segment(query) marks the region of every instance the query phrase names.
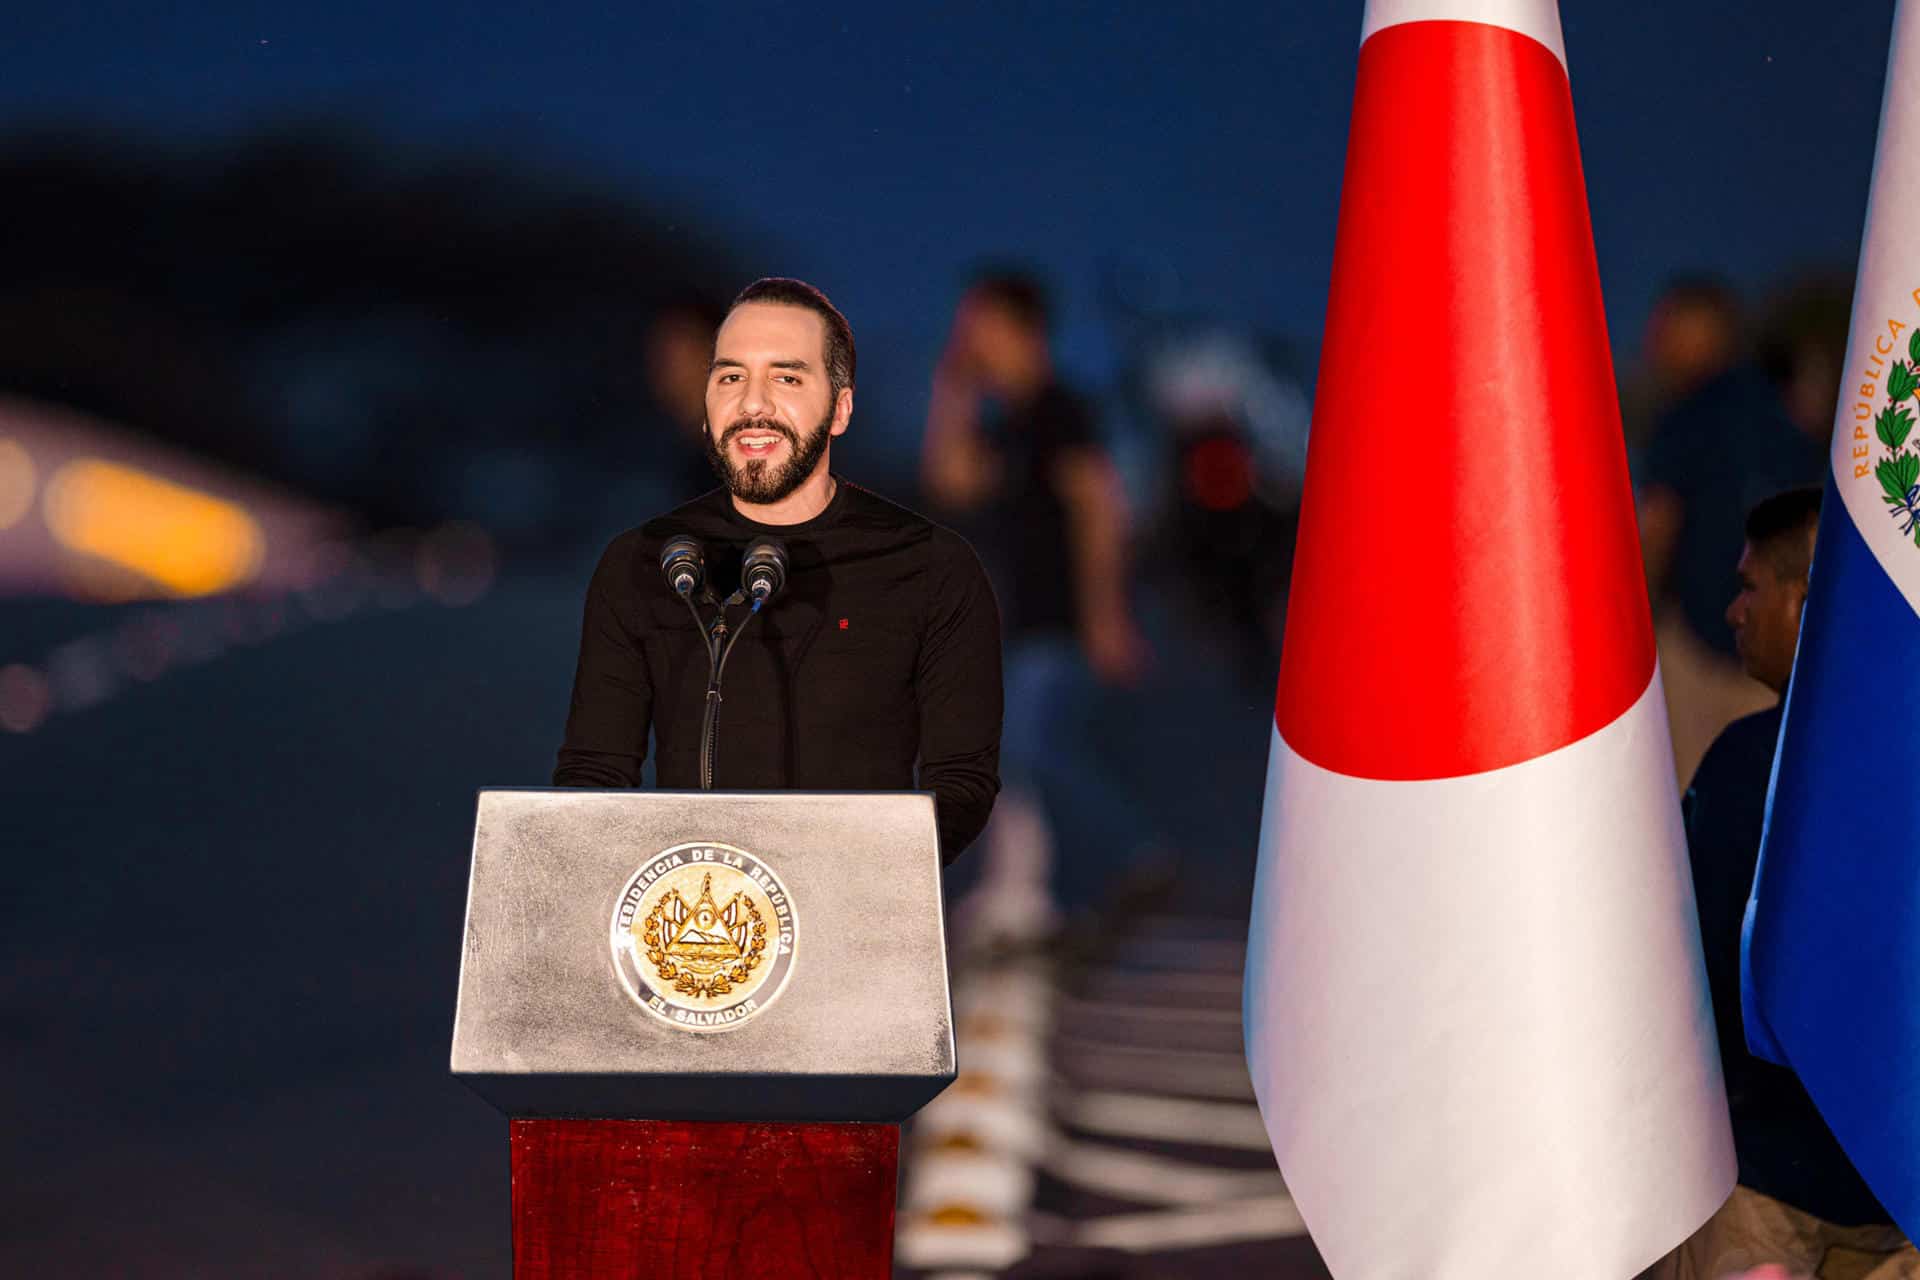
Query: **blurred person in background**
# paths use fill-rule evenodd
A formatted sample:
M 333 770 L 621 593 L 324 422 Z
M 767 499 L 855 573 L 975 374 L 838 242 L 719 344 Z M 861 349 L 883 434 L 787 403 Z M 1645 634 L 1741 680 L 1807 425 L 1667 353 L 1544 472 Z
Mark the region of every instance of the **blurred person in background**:
M 1810 275 L 1781 293 L 1761 331 L 1756 360 L 1741 362 L 1710 376 L 1661 418 L 1646 453 L 1640 479 L 1640 524 L 1679 778 L 1684 786 L 1714 735 L 1731 720 L 1766 706 L 1771 696 L 1738 663 L 1723 615 L 1726 567 L 1740 550 L 1732 536 L 1746 511 L 1763 497 L 1792 486 L 1816 483 L 1823 477 L 1849 317 L 1851 281 Z
M 702 732 L 709 678 L 708 649 L 690 605 L 700 604 L 734 628 L 726 657 L 726 691 L 708 783 L 719 789 L 926 790 L 934 794 L 942 857 L 952 862 L 984 828 L 997 792 L 1002 703 L 1000 625 L 993 593 L 972 548 L 954 534 L 837 476 L 831 468 L 832 443 L 848 429 L 853 410 L 856 362 L 852 328 L 823 293 L 802 281 L 769 277 L 743 289 L 714 337 L 704 395 L 705 448 L 723 485 L 613 539 L 588 584 L 576 678 L 553 785 L 604 788 L 637 787 L 652 735 L 659 787 L 685 789 L 702 787 Z M 727 597 L 740 584 L 747 545 L 770 535 L 782 542 L 787 557 L 785 582 L 763 610 Z M 709 592 L 681 597 L 663 577 L 664 544 L 681 535 L 699 540 Z
M 1074 910 L 1094 905 L 1126 870 L 1153 866 L 1161 846 L 1141 808 L 1101 755 L 1100 720 L 1112 706 L 1108 691 L 1135 686 L 1146 670 L 1150 655 L 1130 598 L 1130 510 L 1120 474 L 1099 433 L 1091 404 L 1061 380 L 1052 355 L 1049 301 L 1040 281 L 1026 272 L 1002 270 L 977 275 L 958 303 L 948 344 L 935 371 L 922 457 L 922 487 L 940 510 L 974 517 L 998 552 L 992 558 L 1007 606 L 1008 664 L 1005 751 L 1008 778 L 1039 803 L 1055 854 L 1050 886 L 1062 905 Z
M 1206 633 L 1245 686 L 1264 691 L 1272 685 L 1284 626 L 1286 596 L 1298 516 L 1298 485 L 1269 483 L 1258 443 L 1240 417 L 1218 408 L 1169 418 L 1173 452 L 1159 524 L 1160 559 L 1155 576 L 1176 593 L 1189 615 L 1202 619 Z
M 1749 1053 L 1742 1023 L 1740 948 L 1744 917 L 1758 859 L 1770 774 L 1783 713 L 1780 703 L 1794 663 L 1821 503 L 1821 489 L 1808 487 L 1777 494 L 1758 503 L 1748 515 L 1737 568 L 1740 590 L 1725 611 L 1744 670 L 1775 699 L 1774 705 L 1736 720 L 1720 733 L 1703 759 L 1683 802 L 1696 902 L 1738 1160 L 1738 1184 L 1726 1204 L 1652 1273 L 1661 1280 L 1712 1280 L 1736 1268 L 1780 1262 L 1805 1275 L 1833 1275 L 1825 1266 L 1830 1249 L 1860 1264 L 1847 1275 L 1884 1277 L 1920 1275 L 1920 1258 L 1858 1175 L 1793 1072 Z
M 1711 275 L 1691 274 L 1674 277 L 1664 285 L 1649 314 L 1643 338 L 1640 369 L 1624 396 L 1624 416 L 1629 446 L 1637 450 L 1646 446 L 1660 418 L 1673 406 L 1734 365 L 1742 355 L 1744 321 L 1740 299 L 1727 283 Z
M 649 460 L 656 460 L 659 473 L 669 486 L 670 502 L 676 505 L 714 487 L 716 480 L 705 443 L 706 395 L 715 335 L 726 313 L 701 297 L 689 295 L 670 301 L 653 314 L 645 331 L 643 359 L 647 394 L 657 413 L 643 451 Z
M 1231 716 L 1238 721 L 1248 693 L 1271 694 L 1280 646 L 1311 412 L 1309 358 L 1296 344 L 1232 324 L 1154 304 L 1146 289 L 1113 268 L 1104 283 L 1102 300 L 1113 345 L 1122 355 L 1118 384 L 1122 421 L 1133 426 L 1134 464 L 1141 478 L 1134 490 L 1148 496 L 1139 535 L 1142 599 L 1164 607 L 1165 632 L 1154 636 L 1156 650 L 1175 658 L 1158 666 L 1169 677 L 1162 686 L 1205 673 L 1203 683 L 1225 694 L 1233 682 Z M 1197 691 L 1189 678 L 1181 690 L 1187 703 Z

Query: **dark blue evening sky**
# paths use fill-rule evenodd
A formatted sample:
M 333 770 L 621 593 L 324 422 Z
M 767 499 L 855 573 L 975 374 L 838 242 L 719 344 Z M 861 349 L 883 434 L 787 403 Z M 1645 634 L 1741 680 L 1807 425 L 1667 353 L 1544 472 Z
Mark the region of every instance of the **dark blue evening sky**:
M 1361 4 L 1004 4 L 959 6 L 539 5 L 471 0 L 464 4 L 186 5 L 158 17 L 145 5 L 69 5 L 10 15 L 0 93 L 0 127 L 78 120 L 182 140 L 226 138 L 290 118 L 344 118 L 396 139 L 503 150 L 517 162 L 667 200 L 767 251 L 762 268 L 817 279 L 845 306 L 862 338 L 863 371 L 917 386 L 935 356 L 956 277 L 981 255 L 1017 255 L 1049 266 L 1063 295 L 1069 363 L 1099 374 L 1108 358 L 1093 297 L 1101 263 L 1118 263 L 1158 280 L 1168 303 L 1313 341 L 1324 307 Z M 1629 355 L 1658 281 L 1675 268 L 1717 268 L 1750 287 L 1807 260 L 1851 262 L 1862 219 L 1892 5 L 1888 0 L 1817 6 L 1786 0 L 1731 6 L 1614 1 L 1566 6 L 1566 38 L 1616 353 Z

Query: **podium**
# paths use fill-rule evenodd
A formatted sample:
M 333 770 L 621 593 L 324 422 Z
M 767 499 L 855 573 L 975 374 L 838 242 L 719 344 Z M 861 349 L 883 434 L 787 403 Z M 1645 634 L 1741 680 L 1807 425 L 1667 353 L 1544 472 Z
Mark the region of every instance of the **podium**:
M 503 789 L 480 792 L 451 1060 L 452 1073 L 509 1116 L 515 1280 L 878 1278 L 890 1275 L 899 1123 L 946 1087 L 956 1074 L 933 802 L 925 793 L 672 792 Z

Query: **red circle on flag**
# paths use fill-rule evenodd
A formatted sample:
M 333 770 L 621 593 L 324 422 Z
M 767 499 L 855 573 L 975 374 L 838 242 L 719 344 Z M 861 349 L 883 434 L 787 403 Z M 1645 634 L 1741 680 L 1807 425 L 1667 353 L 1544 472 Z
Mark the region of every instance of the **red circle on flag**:
M 1295 752 L 1328 770 L 1385 780 L 1459 776 L 1515 764 L 1577 741 L 1616 719 L 1647 689 L 1654 667 L 1653 640 L 1569 87 L 1561 61 L 1538 41 L 1503 28 L 1468 22 L 1415 22 L 1377 32 L 1362 48 L 1276 710 L 1276 726 Z

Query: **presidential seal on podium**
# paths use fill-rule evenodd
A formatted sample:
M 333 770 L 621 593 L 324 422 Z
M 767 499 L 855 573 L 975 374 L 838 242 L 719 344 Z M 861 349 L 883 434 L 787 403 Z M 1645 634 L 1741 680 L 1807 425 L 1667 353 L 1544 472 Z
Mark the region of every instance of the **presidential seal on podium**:
M 625 989 L 644 1010 L 677 1029 L 700 1032 L 729 1030 L 759 1014 L 778 997 L 790 972 L 794 955 L 797 914 L 780 876 L 760 857 L 731 845 L 697 842 L 674 846 L 655 855 L 628 877 L 611 921 L 610 942 L 614 966 Z

